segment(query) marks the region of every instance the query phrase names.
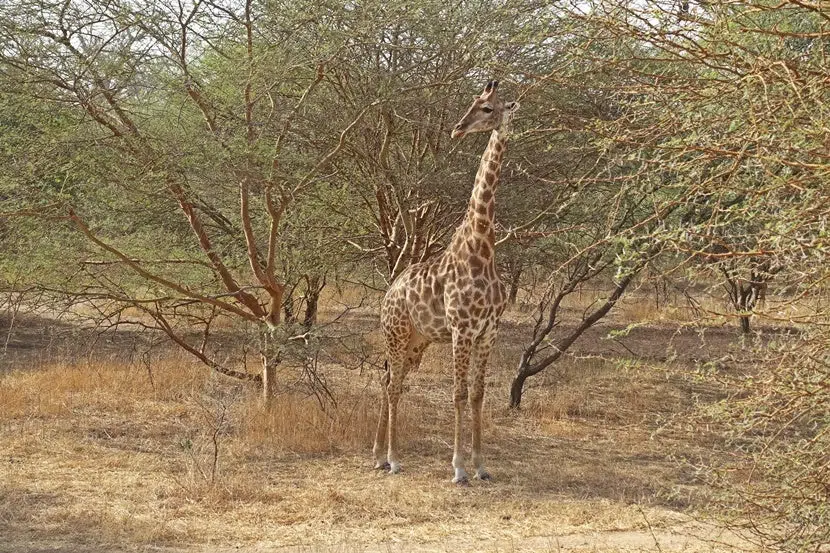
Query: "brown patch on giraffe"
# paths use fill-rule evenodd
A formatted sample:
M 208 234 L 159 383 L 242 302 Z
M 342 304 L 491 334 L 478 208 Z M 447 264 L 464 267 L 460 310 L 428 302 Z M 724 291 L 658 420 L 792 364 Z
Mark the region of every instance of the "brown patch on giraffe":
M 485 181 L 488 186 L 492 186 L 494 184 L 496 176 L 494 172 L 488 171 L 485 175 Z M 486 197 L 489 191 L 491 197 L 493 193 L 486 189 L 482 196 L 485 201 L 489 201 L 490 197 Z
M 472 256 L 469 261 L 470 270 L 472 275 L 475 276 L 481 275 L 483 273 L 485 264 L 483 260 L 477 256 Z
M 491 259 L 493 253 L 491 247 L 487 242 L 481 241 L 480 249 L 479 247 L 480 255 L 486 260 Z
M 483 202 L 489 202 L 491 199 L 493 195 L 492 191 L 488 189 L 484 189 L 481 194 L 481 198 Z M 493 184 L 491 180 L 489 184 Z M 490 175 L 489 172 L 488 175 Z
M 486 210 L 486 214 L 488 218 L 492 220 L 494 216 L 494 212 L 495 208 L 494 202 L 490 201 L 487 205 Z
M 484 220 L 479 218 L 477 218 L 475 222 L 475 229 L 478 234 L 485 234 L 489 227 L 489 221 Z
M 503 300 L 501 288 L 500 286 L 493 286 L 491 290 L 491 302 L 496 305 L 500 305 Z
M 438 279 L 434 279 L 431 284 L 431 288 L 432 294 L 435 298 L 443 296 L 444 287 Z

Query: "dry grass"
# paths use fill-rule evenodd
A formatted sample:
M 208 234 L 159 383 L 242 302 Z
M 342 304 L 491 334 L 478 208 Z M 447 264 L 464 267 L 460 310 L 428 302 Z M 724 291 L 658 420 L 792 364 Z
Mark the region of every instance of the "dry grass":
M 679 363 L 633 362 L 603 354 L 564 361 L 552 372 L 531 382 L 521 414 L 505 409 L 508 383 L 525 328 L 507 324 L 493 360 L 485 412 L 485 452 L 496 481 L 460 490 L 449 483 L 452 415 L 447 345 L 428 349 L 421 369 L 409 378 L 403 402 L 401 438 L 405 473 L 394 478 L 371 470 L 369 457 L 377 413 L 378 376 L 329 367 L 327 377 L 336 393 L 337 409 L 321 410 L 314 399 L 286 392 L 271 410 L 262 408 L 256 391 L 213 375 L 175 354 L 149 366 L 92 362 L 73 365 L 57 363 L 0 374 L 0 532 L 11 544 L 36 543 L 59 536 L 74 544 L 101 547 L 156 544 L 253 544 L 335 546 L 394 542 L 436 544 L 463 539 L 519 544 L 541 537 L 589 532 L 658 531 L 673 528 L 705 503 L 706 492 L 672 456 L 705 456 L 706 448 L 694 434 L 663 430 L 669 420 L 692 408 L 694 397 L 708 394 L 684 376 L 686 367 Z

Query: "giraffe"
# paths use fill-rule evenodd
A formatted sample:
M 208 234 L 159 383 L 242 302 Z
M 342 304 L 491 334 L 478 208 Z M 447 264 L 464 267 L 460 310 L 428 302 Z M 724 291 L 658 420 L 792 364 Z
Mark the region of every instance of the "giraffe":
M 387 371 L 382 381 L 384 388 L 373 451 L 376 469 L 387 469 L 393 474 L 400 472 L 401 467 L 397 452 L 397 427 L 398 404 L 406 374 L 419 366 L 425 348 L 432 342 L 452 342 L 454 386 L 453 394 L 455 413 L 452 483 L 468 485 L 463 456 L 462 421 L 468 397 L 468 372 L 472 365 L 472 383 L 469 394 L 472 411 L 472 437 L 471 458 L 477 479 L 489 480 L 491 475 L 485 470 L 481 450 L 481 429 L 485 374 L 497 332 L 499 319 L 506 303 L 506 292 L 495 268 L 494 195 L 498 182 L 511 121 L 518 106 L 517 102 L 502 102 L 497 93 L 498 81 L 490 81 L 451 133 L 454 139 L 470 133 L 492 131 L 480 163 L 466 214 L 444 253 L 424 262 L 411 265 L 392 283 L 382 302 L 380 319 L 387 352 Z

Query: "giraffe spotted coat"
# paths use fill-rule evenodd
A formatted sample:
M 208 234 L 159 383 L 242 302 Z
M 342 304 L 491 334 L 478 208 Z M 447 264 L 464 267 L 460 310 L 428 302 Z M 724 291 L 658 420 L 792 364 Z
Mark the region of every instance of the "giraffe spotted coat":
M 375 466 L 396 473 L 401 470 L 397 454 L 397 411 L 404 380 L 408 372 L 419 365 L 424 350 L 432 342 L 453 342 L 453 360 L 455 423 L 454 431 L 453 482 L 466 485 L 468 479 L 464 468 L 462 427 L 463 415 L 468 398 L 472 409 L 472 439 L 471 456 L 477 478 L 489 479 L 481 454 L 481 418 L 486 369 L 498 329 L 498 323 L 506 303 L 506 293 L 495 266 L 495 196 L 512 116 L 518 106 L 515 102 L 504 103 L 497 96 L 498 81 L 491 81 L 452 132 L 454 138 L 473 132 L 491 131 L 490 139 L 481 160 L 466 215 L 443 254 L 425 262 L 411 265 L 391 285 L 382 303 L 380 319 L 387 352 L 388 372 L 383 381 L 384 388 L 374 448 Z

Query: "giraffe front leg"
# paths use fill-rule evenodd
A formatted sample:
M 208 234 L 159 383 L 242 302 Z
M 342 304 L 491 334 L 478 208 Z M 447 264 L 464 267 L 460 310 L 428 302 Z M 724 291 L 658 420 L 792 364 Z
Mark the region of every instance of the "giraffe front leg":
M 474 372 L 471 389 L 471 403 L 473 424 L 471 460 L 476 470 L 475 478 L 482 480 L 491 480 L 491 475 L 486 471 L 481 453 L 482 413 L 485 385 L 485 377 L 489 362 L 490 354 L 494 340 L 494 336 L 483 340 L 475 347 L 473 355 L 473 368 Z
M 464 382 L 462 390 L 456 385 L 454 395 L 455 417 L 454 440 L 454 450 L 452 464 L 454 471 L 454 475 L 452 482 L 456 484 L 465 485 L 469 482 L 467 474 L 464 467 L 462 423 L 466 406 L 467 394 L 466 382 Z
M 422 354 L 428 343 L 416 334 L 412 334 L 409 339 L 405 350 L 398 349 L 390 353 L 389 362 L 388 383 L 386 387 L 388 399 L 388 448 L 387 459 L 390 473 L 395 474 L 400 472 L 401 468 L 397 453 L 397 423 L 398 405 L 403 388 L 403 383 L 409 371 L 420 363 Z M 381 422 L 378 429 L 380 433 Z
M 484 468 L 483 458 L 481 454 L 481 437 L 482 415 L 483 398 L 484 392 L 483 382 L 480 384 L 474 380 L 471 393 L 472 423 L 472 436 L 471 459 L 473 465 L 476 471 L 475 478 L 482 480 L 490 480 L 491 476 Z
M 387 458 L 389 466 L 389 473 L 396 474 L 401 471 L 401 467 L 399 459 L 397 455 L 397 419 L 399 399 L 402 393 L 406 367 L 403 359 L 390 359 L 390 367 L 389 382 L 387 386 L 388 404 L 388 447 Z
M 373 447 L 373 455 L 375 462 L 374 469 L 388 469 L 390 466 L 387 459 L 387 432 L 389 417 L 388 386 L 390 379 L 390 374 L 388 364 L 386 370 L 381 382 L 381 404 L 375 439 Z
M 468 394 L 467 378 L 470 358 L 471 345 L 469 340 L 454 336 L 453 345 L 454 379 L 454 399 L 455 415 L 454 438 L 454 448 L 452 464 L 454 471 L 453 483 L 461 485 L 468 485 L 468 477 L 464 467 L 462 426 Z

